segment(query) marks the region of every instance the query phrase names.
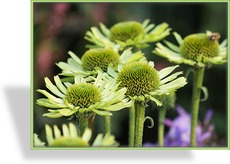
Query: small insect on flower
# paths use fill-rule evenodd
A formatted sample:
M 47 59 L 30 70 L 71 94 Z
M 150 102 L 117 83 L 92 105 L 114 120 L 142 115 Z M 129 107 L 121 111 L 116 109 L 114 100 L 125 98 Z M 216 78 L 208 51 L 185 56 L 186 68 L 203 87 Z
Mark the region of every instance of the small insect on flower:
M 219 41 L 220 37 L 220 34 L 218 33 L 212 33 L 212 34 L 209 38 L 209 40 L 218 41 Z

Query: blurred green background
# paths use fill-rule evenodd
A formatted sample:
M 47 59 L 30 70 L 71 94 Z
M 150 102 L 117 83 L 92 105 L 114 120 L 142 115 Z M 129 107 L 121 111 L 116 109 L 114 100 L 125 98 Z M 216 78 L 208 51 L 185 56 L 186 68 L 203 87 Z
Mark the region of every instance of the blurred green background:
M 33 126 L 34 132 L 38 134 L 41 139 L 45 141 L 44 125 L 48 123 L 51 125 L 56 124 L 60 125 L 68 122 L 66 118 L 56 119 L 50 119 L 41 116 L 48 110 L 35 104 L 36 100 L 43 95 L 36 92 L 36 88 L 45 89 L 44 77 L 48 77 L 51 79 L 61 71 L 55 64 L 60 61 L 66 61 L 69 57 L 67 53 L 70 50 L 77 54 L 80 58 L 86 50 L 85 46 L 88 42 L 84 38 L 85 33 L 93 26 L 98 26 L 100 21 L 109 28 L 114 24 L 121 21 L 134 20 L 142 22 L 146 19 L 150 19 L 152 23 L 157 25 L 163 22 L 167 22 L 172 29 L 180 34 L 184 37 L 189 34 L 203 32 L 207 30 L 220 33 L 221 37 L 220 42 L 227 38 L 227 3 L 135 3 L 43 3 L 33 2 L 33 55 L 34 59 L 33 68 L 34 73 L 33 76 L 34 93 Z M 215 66 L 205 71 L 204 84 L 209 90 L 209 97 L 207 101 L 201 103 L 200 110 L 199 120 L 203 120 L 205 112 L 209 109 L 213 109 L 214 113 L 211 121 L 215 126 L 215 133 L 212 139 L 212 146 L 226 146 L 227 141 L 227 64 L 219 66 Z M 123 110 L 115 113 L 112 119 L 112 132 L 123 147 L 128 144 L 128 109 Z M 183 88 L 178 90 L 176 104 L 179 104 L 189 112 L 191 104 L 192 79 L 189 75 L 187 85 Z M 151 102 L 145 112 L 154 119 L 155 125 L 152 129 L 144 128 L 144 142 L 157 142 L 157 110 L 151 110 L 155 107 Z M 157 69 L 170 65 L 166 60 L 151 53 L 155 46 L 153 42 L 150 47 L 144 50 L 147 58 L 154 61 Z M 101 117 L 97 116 L 91 126 L 93 130 L 94 135 L 103 131 L 102 122 Z M 178 115 L 175 110 L 169 110 L 167 113 L 167 118 L 174 118 Z M 166 39 L 176 44 L 175 40 L 170 34 Z M 179 68 L 185 71 L 189 68 L 183 65 Z

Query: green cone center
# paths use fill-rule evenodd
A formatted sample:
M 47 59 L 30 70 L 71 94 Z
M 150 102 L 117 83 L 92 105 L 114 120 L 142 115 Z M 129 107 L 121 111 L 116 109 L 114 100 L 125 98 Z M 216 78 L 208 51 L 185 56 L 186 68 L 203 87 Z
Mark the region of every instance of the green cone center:
M 69 87 L 67 92 L 66 97 L 65 97 L 68 102 L 69 103 L 75 106 L 78 106 L 82 108 L 86 108 L 95 103 L 100 101 L 101 99 L 101 94 L 98 88 L 95 86 L 91 84 L 85 83 L 78 83 L 80 84 L 75 84 Z
M 134 63 L 128 64 L 122 68 L 118 75 L 117 82 L 120 83 L 119 87 L 126 87 L 127 89 L 126 95 L 133 96 L 143 95 L 152 91 L 153 91 L 158 88 L 160 84 L 160 80 L 157 72 L 154 68 L 147 63 L 143 62 L 136 62 Z
M 199 62 L 203 62 L 204 58 L 212 58 L 218 56 L 219 52 L 219 45 L 218 41 L 213 39 L 209 36 L 206 34 L 202 34 L 202 33 L 200 34 L 194 34 L 187 36 L 184 40 L 184 41 L 180 47 L 181 53 L 185 58 L 193 60 Z
M 109 49 L 99 48 L 97 49 L 91 49 L 85 52 L 81 59 L 83 64 L 83 68 L 88 71 L 92 71 L 97 67 L 101 68 L 104 72 L 108 70 L 107 69 L 110 63 L 113 67 L 114 66 L 118 65 L 120 60 L 119 59 L 119 54 L 112 49 Z
M 110 32 L 111 30 L 111 39 L 114 40 L 119 40 L 124 42 L 129 39 L 133 39 L 139 35 L 140 34 L 144 34 L 144 30 L 142 26 L 139 22 L 133 21 L 126 21 L 128 22 L 124 22 L 118 23 L 111 27 Z

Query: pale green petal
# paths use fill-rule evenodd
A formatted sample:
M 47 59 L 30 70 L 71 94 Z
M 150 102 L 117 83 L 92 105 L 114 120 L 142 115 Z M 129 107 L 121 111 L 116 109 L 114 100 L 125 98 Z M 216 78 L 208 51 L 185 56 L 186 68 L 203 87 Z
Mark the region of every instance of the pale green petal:
M 59 77 L 60 76 L 54 76 L 54 80 L 56 85 L 62 93 L 66 94 L 67 93 L 67 89 L 65 87 L 62 83 Z
M 54 131 L 54 137 L 56 138 L 61 137 L 61 132 L 57 126 L 58 125 L 54 125 L 53 127 Z
M 62 127 L 63 136 L 65 137 L 69 137 L 70 135 L 68 126 L 65 124 L 63 124 Z
M 142 27 L 145 29 L 149 23 L 150 21 L 150 19 L 148 19 L 144 20 L 144 22 L 142 23 Z
M 161 85 L 173 80 L 183 73 L 182 71 L 178 72 L 177 72 L 161 80 L 160 85 L 161 83 Z
M 53 85 L 51 81 L 50 82 L 49 78 L 45 77 L 45 80 L 46 86 L 51 92 L 60 97 L 63 98 L 64 96 L 55 85 Z
M 101 29 L 103 33 L 104 34 L 108 37 L 110 37 L 110 31 L 103 23 L 99 23 Z
M 178 65 L 174 65 L 176 66 L 172 66 L 164 68 L 159 71 L 158 72 L 159 78 L 162 79 L 167 76 L 172 72 L 178 67 L 180 66 Z
M 59 113 L 46 113 L 42 115 L 45 116 L 49 118 L 58 118 L 63 117 L 63 115 Z
M 53 142 L 54 139 L 53 136 L 52 128 L 48 125 L 47 124 L 45 125 L 46 137 L 47 141 L 49 145 Z
M 50 108 L 64 108 L 67 106 L 64 104 L 56 103 L 44 98 L 40 98 L 42 99 L 38 99 L 36 102 L 38 105 Z
M 49 93 L 47 91 L 38 89 L 37 92 L 39 92 L 46 96 L 48 99 L 54 102 L 62 104 L 64 103 L 62 99 L 58 98 L 57 98 Z
M 166 84 L 160 86 L 159 90 L 162 90 L 166 92 L 171 92 L 176 90 L 177 89 L 182 87 L 187 84 L 186 78 L 182 77 L 179 78 Z
M 108 111 L 101 111 L 96 109 L 92 109 L 92 111 L 101 116 L 112 116 L 112 113 Z
M 46 144 L 39 139 L 37 134 L 34 134 L 34 140 L 33 138 L 34 146 L 37 147 L 44 147 L 45 145 Z
M 76 126 L 72 123 L 69 123 L 69 129 L 71 138 L 72 137 L 78 137 L 78 134 Z
M 180 52 L 180 48 L 177 46 L 167 41 L 164 41 L 166 45 L 174 51 L 179 53 Z
M 180 46 L 183 42 L 184 42 L 182 38 L 177 32 L 173 32 L 173 36 L 174 35 L 176 39 Z
M 90 129 L 86 129 L 83 135 L 82 134 L 82 138 L 85 142 L 89 142 L 90 139 L 92 135 L 92 131 Z
M 64 116 L 69 116 L 75 113 L 76 113 L 76 111 L 69 109 L 60 109 L 59 112 L 60 113 Z
M 76 62 L 77 63 L 80 65 L 82 64 L 82 62 L 80 58 L 71 51 L 68 52 L 68 53 Z

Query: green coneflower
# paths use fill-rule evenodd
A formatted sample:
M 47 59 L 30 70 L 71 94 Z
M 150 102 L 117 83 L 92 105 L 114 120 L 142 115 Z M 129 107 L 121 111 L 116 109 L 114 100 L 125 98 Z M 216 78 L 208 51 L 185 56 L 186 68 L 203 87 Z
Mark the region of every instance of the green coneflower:
M 132 53 L 131 48 L 124 50 L 122 54 L 120 55 L 114 50 L 110 48 L 100 48 L 96 49 L 91 49 L 85 52 L 81 59 L 76 55 L 72 52 L 70 50 L 69 55 L 72 57 L 67 60 L 67 64 L 66 62 L 61 62 L 57 63 L 58 67 L 62 69 L 62 73 L 59 74 L 61 75 L 72 78 L 71 77 L 82 75 L 80 76 L 86 77 L 92 75 L 96 75 L 98 69 L 103 70 L 101 71 L 106 72 L 110 69 L 112 69 L 116 71 L 125 64 L 137 61 L 145 61 L 146 59 L 143 53 L 139 51 L 139 52 Z
M 124 42 L 129 39 L 133 40 L 134 39 L 140 35 L 144 35 L 144 29 L 141 23 L 134 21 L 127 21 L 125 22 L 121 22 L 114 25 L 110 28 L 111 36 L 111 40 L 114 41 L 119 40 Z
M 153 24 L 149 24 L 150 20 L 146 19 L 143 23 L 140 23 L 136 21 L 131 21 L 121 22 L 114 25 L 109 29 L 104 25 L 105 24 L 100 23 L 100 29 L 96 27 L 92 27 L 91 30 L 86 32 L 85 39 L 89 41 L 95 45 L 87 45 L 87 47 L 91 48 L 106 47 L 115 48 L 119 50 L 123 50 L 127 47 L 135 47 L 139 49 L 145 48 L 148 47 L 148 43 L 159 41 L 169 35 L 171 29 L 169 28 L 167 23 L 163 23 L 155 27 L 155 25 Z
M 203 33 L 193 34 L 189 35 L 183 39 L 181 37 L 178 33 L 173 33 L 176 39 L 179 44 L 179 46 L 177 46 L 169 42 L 165 41 L 165 43 L 168 47 L 165 46 L 160 43 L 156 44 L 157 48 L 152 52 L 158 55 L 168 59 L 171 62 L 178 64 L 186 64 L 195 67 L 205 67 L 214 64 L 222 64 L 226 62 L 227 52 L 227 40 L 224 40 L 220 45 L 218 41 L 219 37 L 221 36 L 217 33 L 212 33 L 208 31 L 207 33 Z
M 57 125 L 53 125 L 53 130 L 49 125 L 45 125 L 46 136 L 47 140 L 47 146 L 50 147 L 99 147 L 97 146 L 104 147 L 114 147 L 118 146 L 118 144 L 115 140 L 114 136 L 109 134 L 105 134 L 104 137 L 102 134 L 98 134 L 92 144 L 89 143 L 92 135 L 92 131 L 91 130 L 87 128 L 81 137 L 80 135 L 79 137 L 77 128 L 73 123 L 69 123 L 69 125 L 63 124 L 62 127 L 62 131 L 59 129 Z M 34 136 L 34 146 L 37 147 L 44 147 L 45 143 L 40 140 L 36 134 Z
M 205 91 L 204 94 L 207 95 L 207 89 L 202 86 L 205 68 L 211 66 L 215 64 L 222 64 L 226 62 L 227 54 L 227 40 L 225 40 L 219 45 L 219 40 L 220 36 L 218 33 L 214 33 L 207 31 L 206 33 L 202 33 L 194 34 L 189 35 L 183 39 L 182 39 L 180 35 L 174 32 L 174 36 L 179 44 L 179 47 L 169 42 L 165 41 L 165 42 L 168 47 L 164 46 L 160 43 L 157 43 L 157 48 L 152 52 L 158 55 L 166 58 L 170 61 L 179 64 L 186 64 L 192 66 L 194 75 L 193 83 L 192 104 L 192 112 L 191 135 L 191 146 L 196 146 L 196 128 L 197 124 L 200 99 L 201 90 Z
M 90 49 L 84 53 L 81 59 L 82 60 L 82 64 L 83 68 L 87 71 L 91 71 L 95 70 L 96 67 L 98 67 L 104 71 L 105 72 L 106 72 L 109 65 L 109 63 L 112 67 L 116 67 L 120 62 L 120 58 L 119 54 L 112 49 L 99 48 L 97 49 Z
M 176 78 L 183 73 L 181 72 L 177 72 L 170 75 L 173 70 L 179 66 L 174 66 L 162 69 L 161 71 L 157 71 L 154 67 L 153 62 L 134 62 L 136 63 L 131 63 L 124 66 L 120 71 L 117 76 L 117 82 L 120 87 L 126 87 L 127 89 L 126 96 L 132 100 L 134 104 L 134 113 L 130 120 L 130 124 L 136 124 L 129 127 L 135 127 L 134 134 L 129 134 L 131 135 L 130 139 L 132 140 L 132 137 L 134 137 L 134 145 L 138 147 L 142 145 L 143 128 L 145 113 L 145 107 L 146 103 L 150 100 L 154 102 L 159 106 L 163 105 L 156 97 L 156 96 L 170 93 L 182 87 L 187 83 L 185 77 Z M 133 143 L 130 144 L 133 145 Z
M 88 126 L 88 118 L 93 114 L 97 114 L 103 116 L 111 116 L 113 111 L 117 111 L 127 107 L 131 106 L 131 104 L 127 98 L 125 98 L 126 88 L 117 89 L 118 87 L 114 80 L 106 78 L 102 72 L 98 72 L 97 78 L 91 77 L 91 83 L 87 83 L 87 79 L 79 77 L 75 77 L 75 82 L 72 84 L 67 82 L 63 84 L 58 76 L 54 76 L 55 85 L 47 78 L 45 78 L 46 87 L 55 95 L 53 95 L 44 90 L 36 90 L 48 98 L 42 98 L 37 100 L 38 105 L 50 108 L 47 113 L 43 115 L 52 118 L 57 118 L 65 116 L 70 117 L 76 116 L 79 120 L 81 135 Z

